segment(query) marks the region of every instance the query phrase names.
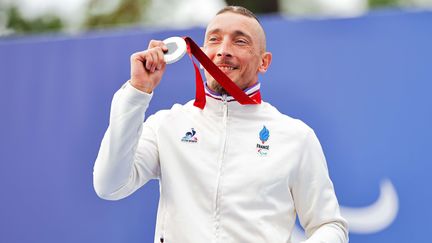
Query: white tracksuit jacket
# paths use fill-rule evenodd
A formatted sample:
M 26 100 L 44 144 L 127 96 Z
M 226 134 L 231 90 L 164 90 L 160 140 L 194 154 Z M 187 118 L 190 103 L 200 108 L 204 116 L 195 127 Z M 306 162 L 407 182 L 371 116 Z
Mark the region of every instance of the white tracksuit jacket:
M 150 117 L 143 124 L 143 118 L 152 96 L 138 90 L 127 83 L 114 95 L 110 117 L 110 125 L 102 141 L 100 150 L 94 166 L 94 187 L 99 197 L 110 200 L 117 200 L 128 196 L 151 179 L 159 179 L 161 192 L 156 224 L 155 243 L 161 242 L 160 237 L 166 243 L 289 243 L 297 213 L 308 238 L 307 243 L 348 243 L 347 223 L 340 215 L 338 204 L 321 147 L 312 129 L 300 121 L 282 114 L 270 104 L 264 102 L 259 105 L 241 105 L 230 97 L 207 96 L 207 103 L 203 111 L 190 102 L 184 105 L 175 105 L 169 110 L 160 111 Z M 259 89 L 259 84 L 247 91 L 251 93 Z

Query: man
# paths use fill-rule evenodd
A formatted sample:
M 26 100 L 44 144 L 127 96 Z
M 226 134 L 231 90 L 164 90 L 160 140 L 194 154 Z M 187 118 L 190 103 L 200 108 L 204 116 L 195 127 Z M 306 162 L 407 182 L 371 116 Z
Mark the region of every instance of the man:
M 143 122 L 143 116 L 148 106 L 154 90 L 159 83 L 166 68 L 162 53 L 168 49 L 161 41 L 151 41 L 148 50 L 131 55 L 131 79 L 115 94 L 111 109 L 110 124 L 102 142 L 94 170 L 94 186 L 97 193 L 102 199 L 115 200 L 128 196 L 151 179 L 159 179 L 161 190 L 154 242 L 179 243 L 218 242 L 223 243 L 266 243 L 289 242 L 297 213 L 308 237 L 307 243 L 323 242 L 330 243 L 348 242 L 346 221 L 340 216 L 338 204 L 320 145 L 312 129 L 300 121 L 279 113 L 273 106 L 260 100 L 258 74 L 265 73 L 271 62 L 271 53 L 267 52 L 264 31 L 255 16 L 249 11 L 241 7 L 228 7 L 221 10 L 207 26 L 203 51 L 234 83 L 260 104 L 252 105 L 241 105 L 223 89 L 206 70 L 206 104 L 204 109 L 196 108 L 191 101 L 184 105 L 175 105 L 169 110 L 160 111 Z

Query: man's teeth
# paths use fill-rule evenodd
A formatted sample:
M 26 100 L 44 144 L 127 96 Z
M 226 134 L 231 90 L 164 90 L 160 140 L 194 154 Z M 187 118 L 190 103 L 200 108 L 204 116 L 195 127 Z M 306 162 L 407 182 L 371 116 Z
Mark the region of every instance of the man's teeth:
M 218 67 L 222 70 L 234 70 L 234 68 L 232 67 L 222 66 L 224 67 Z

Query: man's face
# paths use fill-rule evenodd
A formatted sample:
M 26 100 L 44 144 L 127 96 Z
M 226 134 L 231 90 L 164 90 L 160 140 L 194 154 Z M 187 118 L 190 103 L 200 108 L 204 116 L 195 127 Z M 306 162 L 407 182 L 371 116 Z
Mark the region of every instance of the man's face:
M 264 57 L 267 53 L 264 52 L 265 46 L 264 32 L 258 22 L 253 18 L 230 12 L 226 12 L 218 15 L 211 21 L 207 28 L 205 38 L 203 50 L 206 54 L 239 88 L 244 89 L 251 86 L 257 82 L 259 72 L 265 72 L 266 66 L 263 68 Z M 219 93 L 226 93 L 223 89 L 207 71 L 205 71 L 208 86 L 213 90 Z

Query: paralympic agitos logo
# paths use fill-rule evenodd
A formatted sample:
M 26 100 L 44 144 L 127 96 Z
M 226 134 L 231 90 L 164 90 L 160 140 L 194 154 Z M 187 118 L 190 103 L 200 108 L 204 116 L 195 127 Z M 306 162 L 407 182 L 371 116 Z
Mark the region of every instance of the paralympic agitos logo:
M 346 207 L 342 206 L 340 207 L 342 216 L 348 221 L 350 233 L 363 234 L 372 234 L 384 230 L 392 224 L 396 217 L 399 210 L 399 202 L 397 193 L 395 188 L 390 180 L 384 178 L 380 185 L 380 193 L 378 199 L 373 203 L 368 206 L 355 208 L 356 207 Z M 301 228 L 296 225 L 293 231 L 292 240 L 293 243 L 297 243 L 306 240 L 306 238 Z

